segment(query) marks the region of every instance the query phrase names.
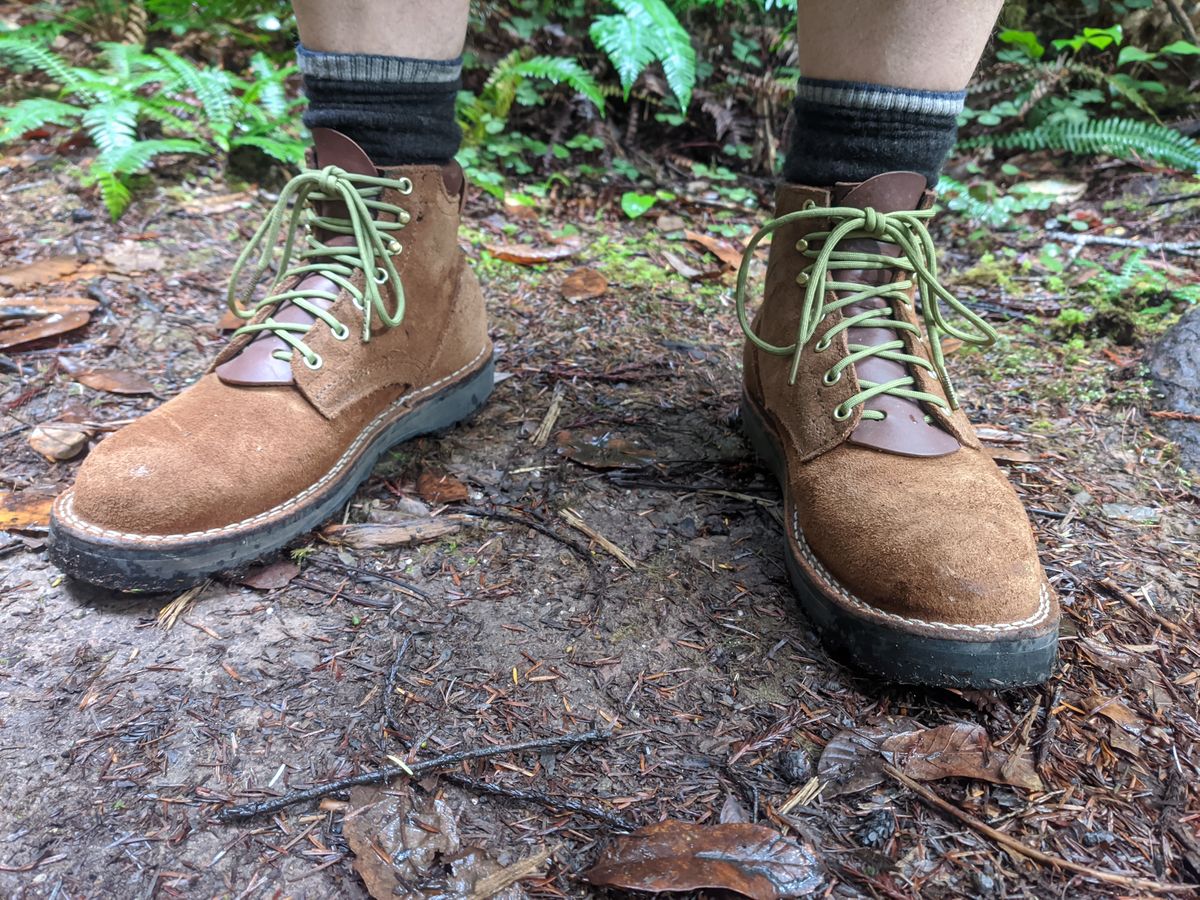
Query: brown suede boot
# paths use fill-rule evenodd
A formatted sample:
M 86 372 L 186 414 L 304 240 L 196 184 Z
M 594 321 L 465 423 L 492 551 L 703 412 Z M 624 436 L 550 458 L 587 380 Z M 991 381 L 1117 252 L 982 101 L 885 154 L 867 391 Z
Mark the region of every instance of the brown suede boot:
M 803 607 L 826 643 L 848 661 L 894 682 L 991 688 L 1038 683 L 1052 674 L 1060 609 L 1038 560 L 1035 538 L 1016 493 L 979 442 L 958 404 L 944 369 L 940 341 L 945 334 L 976 343 L 991 343 L 995 331 L 938 285 L 932 242 L 924 226 L 933 199 L 922 176 L 899 171 L 831 189 L 784 185 L 777 193 L 776 217 L 754 237 L 745 259 L 768 233 L 771 243 L 764 303 L 752 325 L 745 312 L 746 262 L 738 276 L 738 313 L 748 337 L 744 357 L 743 421 L 756 450 L 771 465 L 785 492 L 788 571 Z M 946 322 L 946 311 L 958 313 L 966 327 Z M 920 312 L 913 300 L 919 287 Z
M 194 583 L 205 575 L 259 558 L 319 524 L 342 509 L 383 452 L 401 441 L 451 426 L 480 408 L 492 389 L 492 350 L 480 288 L 456 241 L 464 179 L 458 164 L 377 169 L 355 143 L 333 130 L 315 129 L 316 168 L 301 173 L 286 186 L 274 209 L 234 268 L 229 304 L 250 322 L 236 332 L 209 372 L 182 394 L 102 442 L 81 466 L 75 485 L 56 500 L 51 529 L 51 557 L 65 572 L 88 582 L 124 589 L 166 590 Z M 285 259 L 264 300 L 247 305 L 247 299 L 275 254 L 280 230 L 285 234 Z M 236 294 L 238 275 L 258 253 L 242 297 Z

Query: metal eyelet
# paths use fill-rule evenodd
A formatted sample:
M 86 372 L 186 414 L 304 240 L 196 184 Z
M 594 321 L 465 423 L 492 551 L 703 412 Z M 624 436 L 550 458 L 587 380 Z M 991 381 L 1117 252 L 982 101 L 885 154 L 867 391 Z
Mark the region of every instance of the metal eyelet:
M 816 207 L 817 205 L 815 201 L 810 199 L 804 201 L 802 208 L 804 210 L 808 210 Z
M 304 357 L 304 364 L 311 370 L 319 370 L 323 365 L 323 358 L 318 354 L 314 354 L 314 358 L 310 360 L 309 356 Z
M 803 286 L 808 284 L 810 278 L 808 272 L 802 271 L 796 276 L 795 280 L 796 284 Z
M 403 178 L 398 181 L 398 189 L 401 193 L 410 194 L 413 189 L 413 185 L 410 179 L 406 178 Z
M 850 410 L 846 409 L 841 403 L 833 410 L 833 416 L 834 420 L 839 422 L 844 421 L 850 418 L 852 414 Z
M 388 245 L 388 251 L 394 255 L 401 253 L 403 248 L 401 243 L 395 240 L 391 240 Z
M 399 224 L 404 225 L 408 224 L 411 220 L 411 214 L 407 211 L 402 209 L 397 216 L 397 220 Z
M 373 279 L 376 283 L 381 285 L 387 283 L 389 276 L 387 271 L 381 266 L 377 266 Z
M 808 249 L 808 243 L 806 239 L 798 239 L 795 244 L 795 250 L 802 253 Z
M 822 352 L 826 350 L 830 347 L 831 343 L 828 338 L 820 338 L 814 346 L 815 352 Z
M 334 338 L 339 341 L 344 341 L 348 339 L 351 333 L 349 328 L 342 324 L 340 330 L 335 330 L 331 329 L 331 333 Z
M 841 380 L 842 372 L 838 372 L 831 378 L 831 374 L 833 374 L 833 370 L 827 370 L 822 377 L 822 382 L 827 386 L 831 386 L 838 383 Z

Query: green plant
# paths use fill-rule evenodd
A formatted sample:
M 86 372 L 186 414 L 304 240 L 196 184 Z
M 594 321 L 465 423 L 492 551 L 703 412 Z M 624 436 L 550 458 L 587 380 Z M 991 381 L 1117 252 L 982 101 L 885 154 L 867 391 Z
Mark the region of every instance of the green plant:
M 648 66 L 658 60 L 662 65 L 667 83 L 683 110 L 687 110 L 696 81 L 696 56 L 690 37 L 670 8 L 661 0 L 610 0 L 623 14 L 596 16 L 589 30 L 591 38 L 607 55 L 615 67 L 627 100 L 636 80 Z
M 108 211 L 116 219 L 130 203 L 132 179 L 161 154 L 217 155 L 248 147 L 289 165 L 300 164 L 304 151 L 295 114 L 300 101 L 288 100 L 283 84 L 294 69 L 278 67 L 260 52 L 250 60 L 250 77 L 245 80 L 218 69 L 198 65 L 163 47 L 151 52 L 130 44 L 104 43 L 94 68 L 72 66 L 37 42 L 24 37 L 0 36 L 0 64 L 41 73 L 50 83 L 46 87 L 50 96 L 31 97 L 0 109 L 0 144 L 12 142 L 30 131 L 53 125 L 85 132 L 99 152 L 83 174 L 83 184 L 97 186 Z

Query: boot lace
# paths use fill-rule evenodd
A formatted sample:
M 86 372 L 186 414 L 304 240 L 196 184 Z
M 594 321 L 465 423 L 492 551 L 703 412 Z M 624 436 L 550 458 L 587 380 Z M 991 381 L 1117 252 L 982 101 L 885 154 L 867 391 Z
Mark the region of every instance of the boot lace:
M 918 389 L 912 374 L 883 383 L 859 378 L 861 390 L 833 409 L 834 420 L 848 420 L 856 407 L 884 394 L 931 404 L 945 410 L 958 408 L 958 400 L 945 367 L 941 340 L 946 334 L 968 343 L 986 346 L 997 340 L 997 331 L 938 282 L 935 247 L 923 220 L 933 216 L 933 210 L 880 212 L 871 208 L 819 207 L 809 200 L 804 208 L 769 221 L 750 239 L 739 270 L 736 289 L 736 311 L 746 337 L 765 353 L 792 357 L 789 382 L 794 385 L 804 348 L 814 336 L 821 322 L 833 312 L 879 297 L 888 302 L 886 306 L 867 309 L 846 317 L 828 330 L 812 348 L 817 354 L 827 349 L 836 335 L 851 328 L 884 328 L 896 332 L 896 339 L 872 346 L 850 342 L 850 353 L 823 374 L 824 384 L 836 384 L 846 369 L 872 356 L 929 371 L 938 379 L 948 399 Z M 811 261 L 796 279 L 805 289 L 795 342 L 777 347 L 754 334 L 746 309 L 746 290 L 750 261 L 758 244 L 776 230 L 793 222 L 829 220 L 833 230 L 812 232 L 796 243 L 796 250 Z M 899 332 L 911 332 L 921 341 L 921 327 L 895 317 L 892 302 L 912 304 L 909 293 L 915 283 L 919 290 L 930 359 L 904 352 L 905 344 Z M 876 286 L 836 280 L 837 270 L 865 270 L 898 269 L 911 274 L 906 279 Z M 839 248 L 841 241 L 864 237 L 899 246 L 899 257 Z M 943 304 L 966 320 L 967 327 L 959 327 L 946 320 Z M 884 412 L 863 408 L 862 419 L 885 419 Z M 847 292 L 838 299 L 832 292 Z
M 405 308 L 404 290 L 392 259 L 403 247 L 391 233 L 407 225 L 411 215 L 402 208 L 378 199 L 386 188 L 410 195 L 413 187 L 408 178 L 392 179 L 351 173 L 333 165 L 321 169 L 305 170 L 291 179 L 281 192 L 276 203 L 234 264 L 227 296 L 228 307 L 240 318 L 252 319 L 263 309 L 288 302 L 328 325 L 337 340 L 348 339 L 351 329 L 317 301 L 336 302 L 338 293 L 307 288 L 276 291 L 282 281 L 297 284 L 307 275 L 320 274 L 348 293 L 362 317 L 362 341 L 369 342 L 375 316 L 389 328 L 402 322 Z M 319 369 L 324 360 L 303 341 L 313 323 L 279 322 L 269 315 L 265 320 L 240 327 L 233 335 L 272 333 L 293 349 L 274 351 L 273 356 L 287 362 L 298 352 L 310 369 Z M 252 302 L 253 293 L 274 260 L 281 229 L 284 233 L 281 261 L 262 301 Z M 340 200 L 348 212 L 347 218 L 318 215 L 316 203 Z M 320 240 L 318 233 L 352 236 L 353 242 L 341 245 Z M 245 288 L 239 293 L 237 287 L 254 254 L 258 254 Z M 297 234 L 302 228 L 308 232 L 303 249 L 297 250 Z M 391 309 L 386 301 L 384 286 L 390 283 L 394 302 Z M 358 270 L 365 274 L 361 290 L 351 281 Z M 396 221 L 380 221 L 378 212 L 392 216 Z

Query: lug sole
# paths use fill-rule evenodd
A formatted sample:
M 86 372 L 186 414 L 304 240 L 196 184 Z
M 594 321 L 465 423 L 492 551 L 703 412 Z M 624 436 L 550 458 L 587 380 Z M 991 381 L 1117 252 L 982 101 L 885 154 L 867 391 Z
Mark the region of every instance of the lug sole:
M 789 539 L 785 539 L 785 560 L 789 579 L 801 607 L 831 654 L 852 667 L 895 683 L 930 686 L 982 689 L 1006 688 L 1039 684 L 1051 677 L 1057 656 L 1058 632 L 1056 623 L 1043 634 L 992 640 L 940 638 L 914 633 L 857 615 L 835 601 L 807 573 Z M 776 477 L 788 508 L 793 503 L 788 494 L 784 455 L 764 418 L 744 392 L 741 405 L 743 427 L 751 444 Z
M 348 502 L 385 452 L 408 440 L 447 429 L 476 413 L 487 400 L 495 384 L 491 358 L 467 377 L 427 397 L 380 430 L 346 468 L 344 473 L 292 510 L 264 523 L 212 537 L 167 542 L 150 542 L 97 536 L 74 528 L 57 516 L 51 517 L 49 555 L 52 562 L 70 576 L 84 582 L 112 589 L 160 592 L 177 590 L 196 584 L 213 573 L 235 568 L 259 560 L 336 515 Z

